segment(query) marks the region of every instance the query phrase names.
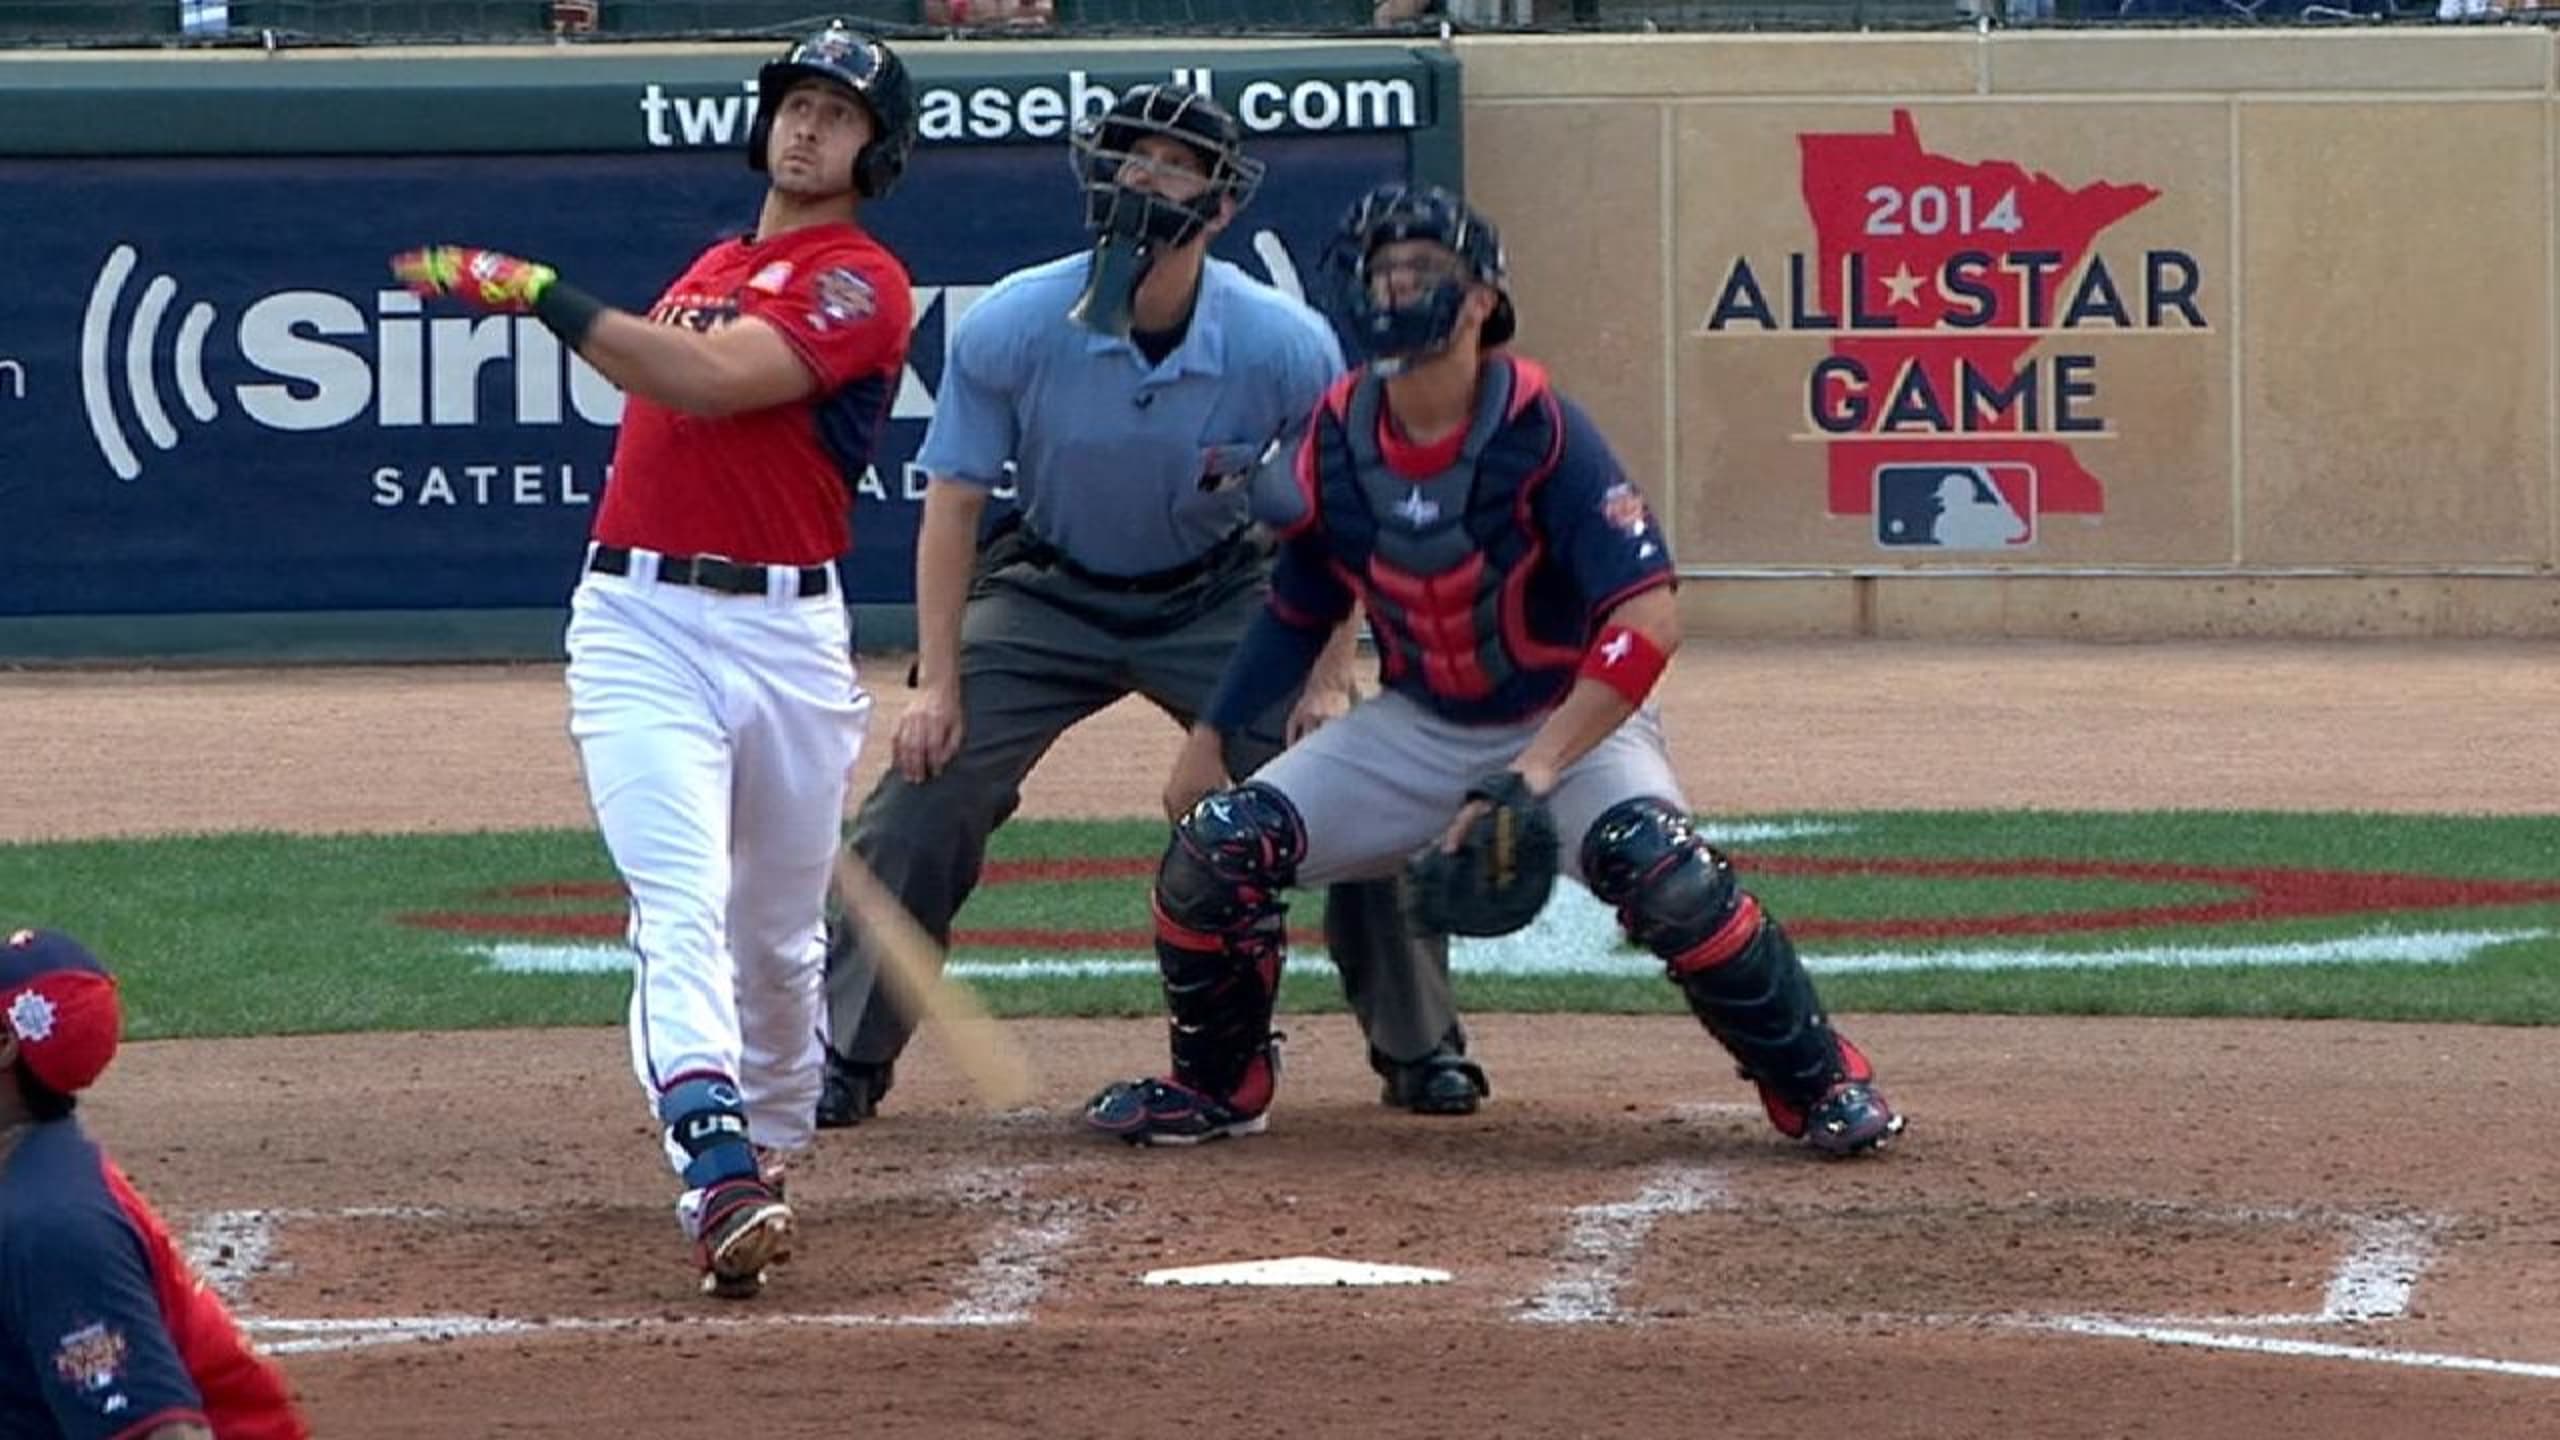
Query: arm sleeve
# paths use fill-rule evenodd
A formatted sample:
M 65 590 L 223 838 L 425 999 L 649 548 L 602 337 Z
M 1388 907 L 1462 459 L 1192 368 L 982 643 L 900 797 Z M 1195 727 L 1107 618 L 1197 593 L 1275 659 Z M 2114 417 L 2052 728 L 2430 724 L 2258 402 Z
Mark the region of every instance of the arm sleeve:
M 1575 407 L 1559 399 L 1567 434 L 1557 470 L 1540 492 L 1537 508 L 1559 565 L 1570 578 L 1589 615 L 1596 619 L 1636 592 L 1674 583 L 1676 574 L 1668 540 L 1640 490 L 1626 477 L 1595 424 Z
M 916 461 L 929 474 L 991 489 L 1002 480 L 1006 463 L 1016 458 L 1018 436 L 1011 394 L 1015 388 L 1013 338 L 1004 320 L 1005 307 L 993 295 L 962 316 L 952 336 L 941 382 L 935 396 L 935 410 Z
M 748 289 L 742 303 L 743 313 L 768 323 L 781 333 L 816 379 L 821 392 L 830 392 L 863 376 L 902 368 L 912 326 L 912 297 L 907 278 L 893 265 L 874 256 L 848 252 L 825 254 L 798 272 L 775 294 Z
M 9 1325 L 45 1403 L 66 1440 L 117 1440 L 180 1421 L 209 1425 L 200 1396 L 166 1330 L 141 1237 L 106 1208 L 76 1202 L 14 1227 L 0 1261 L 5 1266 Z
M 1319 537 L 1301 537 L 1282 546 L 1266 605 L 1247 631 L 1203 713 L 1203 720 L 1222 734 L 1237 733 L 1272 706 L 1300 690 L 1336 626 L 1352 612 L 1352 591 L 1323 563 Z

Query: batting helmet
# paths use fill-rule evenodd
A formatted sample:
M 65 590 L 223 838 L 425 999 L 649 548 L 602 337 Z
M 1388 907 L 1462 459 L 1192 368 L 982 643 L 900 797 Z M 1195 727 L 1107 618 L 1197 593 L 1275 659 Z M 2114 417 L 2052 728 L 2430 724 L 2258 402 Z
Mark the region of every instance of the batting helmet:
M 1219 216 L 1221 202 L 1230 199 L 1239 207 L 1248 202 L 1262 179 L 1263 163 L 1243 154 L 1244 133 L 1235 118 L 1212 98 L 1181 86 L 1148 84 L 1132 88 L 1105 111 L 1081 118 L 1070 141 L 1070 160 L 1084 194 L 1086 227 L 1091 234 L 1165 245 L 1185 244 Z M 1179 201 L 1150 190 L 1133 188 L 1122 183 L 1137 145 L 1148 136 L 1168 137 L 1189 147 L 1202 158 L 1210 183 L 1199 195 Z
M 1424 359 L 1446 348 L 1452 337 L 1469 284 L 1483 284 L 1497 292 L 1497 305 L 1482 327 L 1480 343 L 1487 350 L 1509 342 L 1517 323 L 1508 289 L 1507 260 L 1495 227 L 1460 197 L 1440 187 L 1389 183 L 1373 189 L 1352 206 L 1327 253 L 1325 267 L 1334 277 L 1339 307 L 1354 338 L 1371 359 L 1392 362 Z M 1424 295 L 1396 303 L 1371 284 L 1370 261 L 1380 247 L 1410 239 L 1434 242 L 1457 256 L 1457 270 Z
M 751 170 L 765 172 L 772 123 L 786 92 L 798 81 L 815 77 L 848 87 L 867 105 L 875 122 L 875 135 L 854 157 L 852 179 L 856 192 L 867 199 L 885 197 L 899 181 L 917 138 L 917 103 L 913 84 L 902 61 L 883 39 L 854 29 L 840 19 L 798 43 L 759 71 L 758 111 L 747 140 L 747 162 Z

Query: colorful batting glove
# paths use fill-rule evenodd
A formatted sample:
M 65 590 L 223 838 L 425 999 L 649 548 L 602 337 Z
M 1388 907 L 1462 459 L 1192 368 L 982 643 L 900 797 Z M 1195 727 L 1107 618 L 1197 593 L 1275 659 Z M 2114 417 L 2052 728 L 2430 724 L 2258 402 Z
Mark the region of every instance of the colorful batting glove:
M 531 311 L 558 276 L 550 266 L 491 250 L 451 245 L 441 245 L 403 252 L 390 258 L 391 271 L 407 289 L 424 297 L 450 296 L 475 309 L 488 312 L 523 313 Z

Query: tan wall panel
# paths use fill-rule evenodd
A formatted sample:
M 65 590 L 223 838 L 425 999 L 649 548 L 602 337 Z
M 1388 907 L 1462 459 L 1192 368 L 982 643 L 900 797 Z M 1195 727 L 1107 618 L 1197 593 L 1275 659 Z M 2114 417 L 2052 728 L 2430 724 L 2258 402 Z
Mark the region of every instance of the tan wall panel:
M 2551 310 L 2545 108 L 2540 102 L 2427 104 L 2259 103 L 2242 107 L 2245 295 L 2243 560 L 2251 564 L 2550 562 L 2549 338 Z
M 1740 638 L 1856 636 L 1890 639 L 2037 638 L 2116 641 L 2183 638 L 2399 638 L 2447 636 L 2560 639 L 2560 577 L 2494 578 L 2315 577 L 2117 578 L 2022 575 L 2005 577 L 1692 579 L 1679 592 L 1684 627 L 1692 636 Z
M 2029 126 L 2015 107 L 1961 102 L 1911 106 L 1909 143 L 1895 141 L 1893 106 L 1695 105 L 1679 110 L 1675 237 L 1681 556 L 1690 565 L 2221 564 L 2230 562 L 2229 112 L 2222 103 L 2154 104 L 2036 106 Z M 1877 288 L 1876 312 L 1930 328 L 1930 338 L 1844 345 L 1841 332 L 1796 329 L 1787 292 L 1793 255 L 1814 275 L 1849 250 L 1862 256 L 1869 274 L 1936 274 L 1961 247 L 1998 255 L 2053 246 L 2084 258 L 2084 268 L 2057 285 L 2045 316 L 2026 314 L 2020 280 L 2004 282 L 1997 326 L 2054 331 L 2066 300 L 2101 262 L 2134 323 L 2130 331 L 2095 316 L 2082 328 L 1982 342 L 1938 323 L 1948 308 L 1931 287 L 1899 309 Z M 1814 367 L 1837 351 L 1861 360 L 1876 398 L 1904 357 L 1925 356 L 1945 410 L 1957 406 L 1947 357 L 1965 353 L 1992 384 L 2031 372 L 2045 388 L 2039 429 L 2053 431 L 2052 386 L 2064 373 L 2095 389 L 2077 412 L 2104 420 L 2106 438 L 2072 436 L 2028 444 L 1998 433 L 1947 434 L 1921 443 L 1821 441 L 1807 402 Z M 1873 497 L 1879 466 L 1976 460 L 2018 475 L 2031 468 L 2044 506 L 2032 544 L 1983 551 L 1881 544 Z M 1697 334 L 1737 275 L 1746 262 L 1780 323 L 1777 331 L 1733 316 L 1719 333 Z M 1941 205 L 1936 238 L 1919 236 L 1918 190 L 1971 188 L 1976 228 L 1960 241 L 1961 202 Z M 2143 284 L 2157 254 L 2164 291 L 2192 278 L 2197 327 L 2168 299 L 2147 306 Z M 1823 175 L 1833 244 L 1825 252 L 1807 200 L 1807 165 Z M 1855 150 L 1805 159 L 1799 135 L 1875 137 Z M 1911 156 L 1873 157 L 1891 141 Z M 1879 180 L 1905 198 L 1875 197 Z
M 1806 578 L 1780 581 L 1687 579 L 1682 582 L 1678 594 L 1684 635 L 1736 638 L 1784 638 L 1869 635 L 1874 632 L 1865 608 L 1872 603 L 1872 589 L 1850 579 Z
M 1980 42 L 1969 36 L 1824 35 L 1820 36 L 1657 35 L 1649 36 L 1526 36 L 1470 37 L 1456 41 L 1468 100 L 1787 94 L 1820 96 L 1966 94 L 1980 89 Z
M 2449 90 L 2538 92 L 2550 83 L 2552 42 L 2540 28 L 2423 31 L 2337 32 L 2200 30 L 2003 34 L 1989 46 L 1985 70 L 1993 94 L 2335 91 L 2357 93 Z
M 1660 223 L 1661 111 L 1652 104 L 1592 103 L 1569 108 L 1470 105 L 1468 115 L 1468 194 L 1500 228 L 1511 263 L 1521 352 L 1548 364 L 1560 385 L 1597 421 L 1627 470 L 1673 524 L 1664 400 L 1665 328 L 1662 227 Z

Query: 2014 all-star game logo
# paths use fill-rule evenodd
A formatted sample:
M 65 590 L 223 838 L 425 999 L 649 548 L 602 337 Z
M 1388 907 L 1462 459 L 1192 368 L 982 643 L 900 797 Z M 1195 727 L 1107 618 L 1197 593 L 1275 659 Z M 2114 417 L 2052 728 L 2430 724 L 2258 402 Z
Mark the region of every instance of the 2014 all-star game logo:
M 2159 197 L 2153 186 L 2099 181 L 2075 188 L 2007 161 L 1958 161 L 1924 149 L 1910 112 L 1897 110 L 1885 132 L 1800 134 L 1801 191 L 1816 247 L 1779 257 L 1740 255 L 1732 258 L 1699 333 L 1714 336 L 1822 333 L 1833 338 L 1802 379 L 1802 428 L 1790 438 L 1825 447 L 1826 509 L 1836 516 L 1872 516 L 1879 545 L 2001 550 L 2033 545 L 2042 514 L 2103 514 L 2106 490 L 2075 444 L 2117 435 L 2106 414 L 2098 357 L 2072 344 L 2091 336 L 2167 330 L 2211 334 L 2201 298 L 2206 276 L 2194 254 L 2173 248 L 2110 254 L 2098 244 L 2104 231 Z

